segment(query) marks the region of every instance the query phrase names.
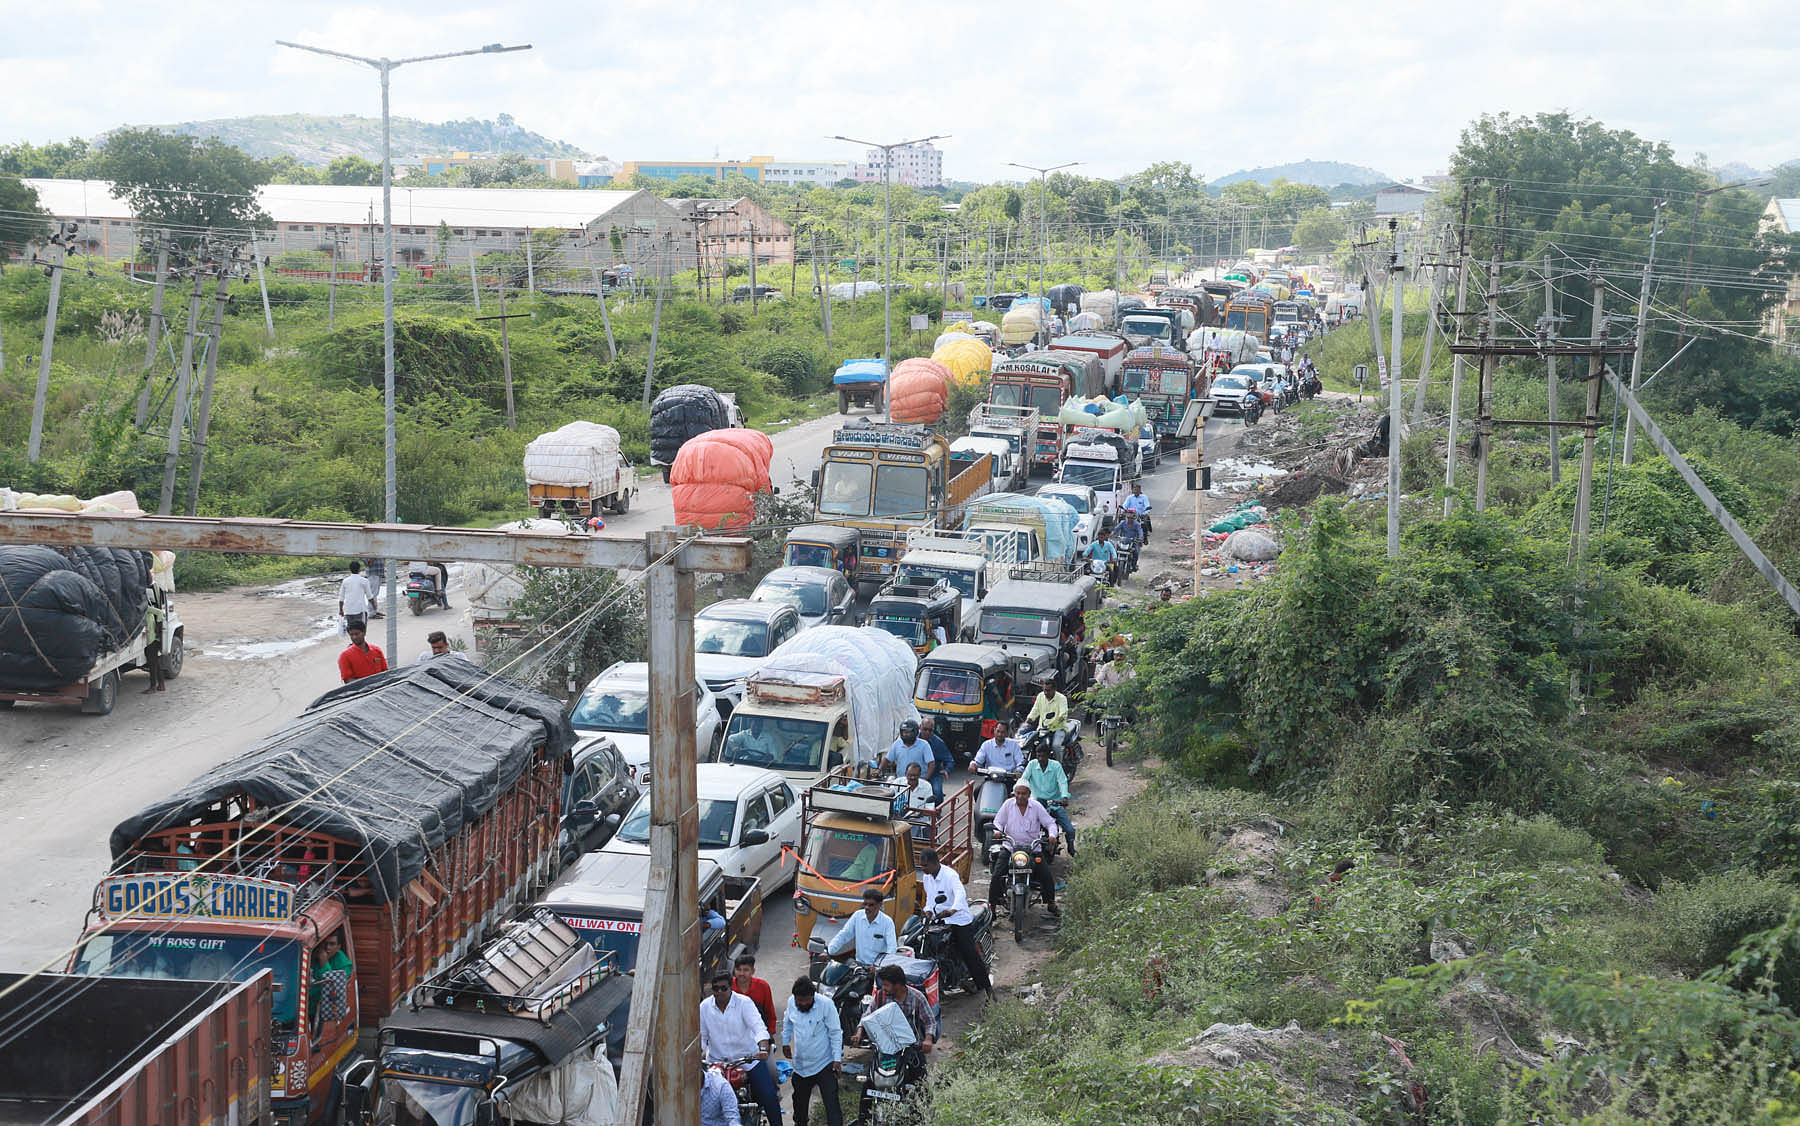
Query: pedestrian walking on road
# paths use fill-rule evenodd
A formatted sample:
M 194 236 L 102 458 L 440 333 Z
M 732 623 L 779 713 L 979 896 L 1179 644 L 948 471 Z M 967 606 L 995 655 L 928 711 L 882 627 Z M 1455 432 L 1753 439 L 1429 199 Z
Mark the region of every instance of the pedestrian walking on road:
M 338 661 L 343 684 L 385 671 L 388 667 L 384 653 L 379 647 L 369 644 L 366 639 L 366 624 L 358 622 L 347 627 L 351 644 L 340 653 Z
M 165 635 L 167 627 L 167 610 L 152 599 L 148 607 L 146 615 L 146 645 L 144 666 L 151 679 L 151 686 L 144 690 L 145 695 L 166 690 L 163 668 L 163 656 L 166 648 Z
M 350 565 L 350 573 L 341 581 L 338 602 L 338 613 L 344 620 L 346 627 L 365 626 L 373 609 L 373 591 L 362 572 L 363 566 L 360 560 L 353 560 Z
M 794 984 L 783 1022 L 782 1054 L 793 1062 L 793 1113 L 795 1126 L 808 1126 L 813 1091 L 817 1089 L 823 1101 L 828 1126 L 842 1126 L 843 1118 L 838 1092 L 838 1077 L 841 1072 L 843 1037 L 840 1018 L 834 1003 L 818 1004 L 816 985 L 803 975 Z

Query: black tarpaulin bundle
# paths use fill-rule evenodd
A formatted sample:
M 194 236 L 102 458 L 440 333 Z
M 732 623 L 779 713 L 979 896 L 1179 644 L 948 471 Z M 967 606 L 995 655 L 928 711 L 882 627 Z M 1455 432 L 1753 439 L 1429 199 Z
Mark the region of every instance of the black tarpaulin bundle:
M 712 430 L 726 427 L 730 421 L 724 399 L 709 387 L 692 384 L 681 384 L 669 388 L 660 393 L 652 403 L 650 421 L 650 445 L 653 459 L 659 463 L 672 464 L 681 446 L 694 436 Z
M 149 552 L 106 548 L 54 548 L 32 545 L 0 545 L 0 685 L 15 691 L 44 691 L 67 685 L 86 675 L 102 653 L 118 648 L 143 628 L 150 592 L 151 557 Z
M 430 855 L 488 809 L 528 770 L 539 745 L 559 760 L 573 747 L 574 735 L 560 704 L 553 698 L 489 674 L 461 657 L 444 657 L 361 679 L 323 695 L 295 719 L 239 755 L 117 825 L 111 836 L 112 855 L 118 859 L 149 833 L 206 819 L 212 806 L 244 794 L 288 824 L 359 844 L 379 900 L 389 901 L 420 873 Z

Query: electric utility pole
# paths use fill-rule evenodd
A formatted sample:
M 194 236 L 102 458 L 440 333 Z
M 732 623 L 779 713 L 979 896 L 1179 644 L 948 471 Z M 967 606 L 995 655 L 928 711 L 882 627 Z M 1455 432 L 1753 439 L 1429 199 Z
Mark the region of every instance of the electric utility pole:
M 1662 201 L 1658 201 L 1654 208 L 1648 255 L 1643 271 L 1638 302 L 1634 348 L 1629 387 L 1634 396 L 1639 389 L 1645 345 L 1653 268 L 1656 250 L 1657 237 L 1660 232 Z M 1628 411 L 1623 445 L 1622 460 L 1625 467 L 1632 464 L 1634 451 L 1635 423 Z
M 221 256 L 216 268 L 216 286 L 213 305 L 213 318 L 205 348 L 204 372 L 199 408 L 193 422 L 191 439 L 190 478 L 186 512 L 190 516 L 196 515 L 203 470 L 218 355 L 222 341 L 224 323 L 223 318 L 228 299 L 227 293 L 230 259 Z M 250 251 L 255 254 L 254 241 Z
M 1585 557 L 1590 532 L 1593 479 L 1602 384 L 1608 331 L 1604 308 L 1604 287 L 1596 265 L 1590 261 L 1589 274 L 1592 290 L 1592 348 L 1590 352 L 1586 394 L 1586 406 L 1582 428 L 1583 440 L 1574 523 L 1572 557 L 1579 560 Z
M 1438 242 L 1433 252 L 1434 268 L 1428 297 L 1426 333 L 1411 413 L 1414 426 L 1422 425 L 1432 363 L 1434 343 L 1437 332 L 1437 313 L 1445 277 L 1446 263 L 1444 256 L 1450 235 L 1447 223 L 1440 233 Z
M 1465 183 L 1463 189 L 1461 219 L 1458 231 L 1458 278 L 1455 311 L 1455 335 L 1452 349 L 1453 353 L 1445 478 L 1444 517 L 1450 517 L 1455 505 L 1453 492 L 1458 454 L 1460 399 L 1465 361 L 1460 349 L 1465 333 L 1467 285 L 1469 270 L 1468 218 L 1471 188 Z
M 665 232 L 663 239 L 663 247 L 658 258 L 657 285 L 649 345 L 649 350 L 641 404 L 646 409 L 650 408 L 661 315 L 667 272 L 667 249 L 673 235 Z
M 67 254 L 66 241 L 73 238 L 77 225 L 71 221 L 63 225 L 56 236 L 51 239 L 49 247 L 53 257 L 46 267 L 51 279 L 40 357 L 38 377 L 35 390 L 27 451 L 27 462 L 33 464 L 39 460 L 47 399 L 47 392 L 54 348 L 56 321 Z
M 891 269 L 891 234 L 892 222 L 891 199 L 893 150 L 942 139 L 946 139 L 947 135 L 936 135 L 883 145 L 837 135 L 829 139 L 864 145 L 882 152 L 884 191 L 883 259 L 882 283 L 884 303 L 884 343 L 882 357 L 885 369 L 891 370 L 891 294 L 892 290 Z
M 156 272 L 150 316 L 146 331 L 147 342 L 142 382 L 135 411 L 134 424 L 141 432 L 147 424 L 154 382 L 153 373 L 159 340 L 163 327 L 163 306 L 168 269 L 169 242 L 167 231 L 159 231 L 157 235 L 157 251 Z
M 479 321 L 500 321 L 503 373 L 506 407 L 506 425 L 509 430 L 515 428 L 514 390 L 510 356 L 509 320 L 516 318 L 532 318 L 534 313 L 507 313 L 504 286 L 499 292 L 499 314 L 495 316 L 479 316 L 472 319 Z
M 163 478 L 159 499 L 158 515 L 168 515 L 172 512 L 182 433 L 187 418 L 195 340 L 202 297 L 203 274 L 197 265 L 191 272 L 192 279 L 182 354 L 177 373 L 177 381 L 169 426 Z
M 1476 436 L 1477 450 L 1475 507 L 1478 512 L 1485 511 L 1492 430 L 1490 410 L 1490 392 L 1498 356 L 1493 349 L 1498 334 L 1500 261 L 1503 255 L 1506 208 L 1508 186 L 1503 184 L 1498 188 L 1499 216 L 1492 254 L 1487 271 L 1485 313 L 1481 340 L 1488 347 L 1481 355 L 1478 374 Z
M 1546 252 L 1544 260 L 1544 317 L 1546 344 L 1547 419 L 1552 425 L 1548 427 L 1549 437 L 1550 478 L 1553 485 L 1560 481 L 1560 440 L 1557 426 L 1559 390 L 1556 345 L 1560 334 L 1555 309 L 1555 296 L 1550 254 Z
M 1399 550 L 1400 524 L 1402 395 L 1402 352 L 1404 264 L 1402 254 L 1403 235 L 1396 220 L 1390 220 L 1393 242 L 1389 269 L 1391 280 L 1391 347 L 1392 363 L 1389 372 L 1387 527 L 1387 553 L 1390 558 L 1397 556 Z

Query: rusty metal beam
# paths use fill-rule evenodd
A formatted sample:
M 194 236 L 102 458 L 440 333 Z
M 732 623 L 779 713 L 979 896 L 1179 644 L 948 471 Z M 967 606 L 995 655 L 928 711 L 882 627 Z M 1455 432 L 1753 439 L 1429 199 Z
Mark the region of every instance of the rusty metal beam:
M 101 514 L 0 512 L 0 542 L 298 556 L 455 560 L 463 562 L 589 568 L 642 568 L 656 558 L 643 540 L 602 537 L 575 531 L 558 532 L 403 525 L 331 523 L 251 518 L 211 518 Z M 750 564 L 750 540 L 742 538 L 701 537 L 682 547 L 674 562 L 683 571 L 742 573 Z

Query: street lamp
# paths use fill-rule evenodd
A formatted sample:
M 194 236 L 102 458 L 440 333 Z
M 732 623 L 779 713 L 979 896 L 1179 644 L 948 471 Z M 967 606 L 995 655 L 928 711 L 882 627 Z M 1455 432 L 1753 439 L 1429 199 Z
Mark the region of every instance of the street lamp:
M 1047 176 L 1049 172 L 1079 165 L 1079 160 L 1044 168 L 1008 161 L 1009 166 L 1036 172 L 1040 175 L 1040 227 L 1041 253 L 1039 298 L 1043 300 L 1046 296 L 1047 252 Z
M 383 272 L 384 318 L 383 333 L 385 431 L 384 472 L 384 523 L 397 524 L 394 316 L 394 248 L 391 197 L 392 171 L 389 102 L 390 72 L 406 64 L 479 54 L 494 54 L 530 50 L 530 45 L 505 46 L 497 43 L 473 49 L 397 59 L 373 58 L 287 41 L 277 41 L 278 45 L 351 61 L 376 69 L 380 75 L 383 150 L 382 183 L 384 239 Z M 386 577 L 387 657 L 396 667 L 400 662 L 397 646 L 397 561 L 390 560 Z
M 882 284 L 884 300 L 884 342 L 883 357 L 884 367 L 891 370 L 891 297 L 890 264 L 891 216 L 891 158 L 893 149 L 944 139 L 949 135 L 934 135 L 917 139 L 886 144 L 880 144 L 834 134 L 830 139 L 882 150 L 884 183 L 884 224 Z M 889 416 L 891 421 L 891 395 L 884 398 L 889 404 Z

